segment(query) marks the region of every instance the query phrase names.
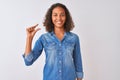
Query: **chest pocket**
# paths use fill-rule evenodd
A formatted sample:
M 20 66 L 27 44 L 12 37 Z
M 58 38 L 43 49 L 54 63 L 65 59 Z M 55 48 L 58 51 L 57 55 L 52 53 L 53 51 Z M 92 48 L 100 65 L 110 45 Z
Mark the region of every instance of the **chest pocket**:
M 74 42 L 67 42 L 66 41 L 65 46 L 67 53 L 73 53 L 74 48 L 75 44 Z
M 54 50 L 56 46 L 56 43 L 54 42 L 49 42 L 45 45 L 45 49 L 48 50 Z

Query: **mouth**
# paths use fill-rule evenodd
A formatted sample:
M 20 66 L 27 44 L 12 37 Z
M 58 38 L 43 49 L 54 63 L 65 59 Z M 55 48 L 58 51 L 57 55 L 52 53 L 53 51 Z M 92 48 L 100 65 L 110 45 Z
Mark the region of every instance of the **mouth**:
M 62 21 L 56 21 L 57 24 L 62 24 Z

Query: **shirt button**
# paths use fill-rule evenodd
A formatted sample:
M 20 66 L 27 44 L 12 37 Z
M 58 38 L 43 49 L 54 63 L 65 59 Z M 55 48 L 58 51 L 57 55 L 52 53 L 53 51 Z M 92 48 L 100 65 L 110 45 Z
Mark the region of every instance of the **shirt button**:
M 59 55 L 63 54 L 61 53 L 60 51 Z
M 59 62 L 60 63 L 62 63 L 61 59 Z
M 59 73 L 61 73 L 61 70 L 59 70 Z
M 61 44 L 58 45 L 61 46 Z

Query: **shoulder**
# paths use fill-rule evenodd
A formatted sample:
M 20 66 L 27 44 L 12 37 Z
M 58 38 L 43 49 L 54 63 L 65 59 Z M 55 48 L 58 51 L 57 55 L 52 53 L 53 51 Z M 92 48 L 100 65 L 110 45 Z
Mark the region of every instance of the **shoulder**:
M 72 38 L 74 38 L 79 39 L 79 38 L 78 34 L 71 32 L 67 32 L 68 35 Z
M 49 38 L 51 35 L 51 33 L 47 32 L 48 33 L 45 33 L 39 36 L 39 40 L 44 40 L 42 39 Z
M 74 32 L 69 32 L 69 33 L 71 36 L 72 37 L 71 40 L 72 42 L 72 40 L 76 42 L 74 43 L 78 45 L 79 43 L 80 45 L 80 39 L 78 35 L 79 34 L 72 33 Z
M 36 41 L 36 43 L 40 44 L 44 44 L 45 43 L 48 36 L 49 35 L 51 34 L 49 33 L 44 33 L 40 35 Z

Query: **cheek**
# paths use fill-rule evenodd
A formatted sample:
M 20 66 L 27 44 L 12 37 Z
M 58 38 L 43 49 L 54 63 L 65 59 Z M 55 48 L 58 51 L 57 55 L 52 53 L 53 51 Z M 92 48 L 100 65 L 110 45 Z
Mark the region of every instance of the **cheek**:
M 53 16 L 52 19 L 53 24 L 55 19 Z
M 51 18 L 54 19 L 57 17 L 53 15 L 52 16 Z
M 64 23 L 66 22 L 66 18 L 61 19 L 65 22 Z
M 66 21 L 66 17 L 61 18 L 65 21 Z

